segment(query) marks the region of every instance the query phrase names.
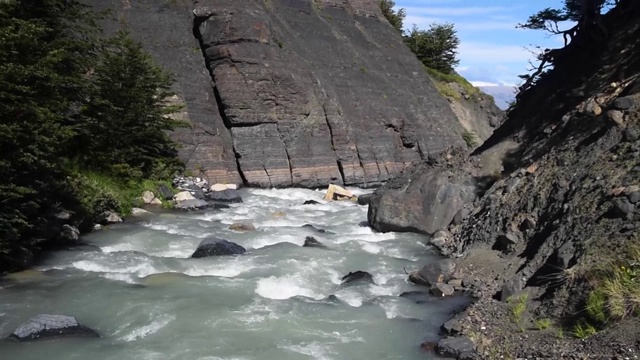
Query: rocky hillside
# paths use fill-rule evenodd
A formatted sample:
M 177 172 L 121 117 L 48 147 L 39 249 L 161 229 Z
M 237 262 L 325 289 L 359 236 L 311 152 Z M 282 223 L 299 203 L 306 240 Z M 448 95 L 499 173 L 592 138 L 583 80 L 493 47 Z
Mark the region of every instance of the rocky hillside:
M 404 229 L 429 234 L 431 244 L 445 254 L 456 258 L 456 278 L 461 279 L 466 289 L 478 297 L 477 303 L 444 327 L 448 335 L 463 335 L 473 340 L 476 352 L 483 358 L 637 358 L 640 354 L 637 314 L 640 284 L 637 279 L 640 218 L 637 209 L 640 197 L 640 3 L 621 0 L 616 7 L 600 19 L 598 29 L 578 33 L 570 44 L 554 54 L 554 67 L 518 96 L 518 102 L 505 121 L 471 157 L 452 151 L 430 159 L 377 191 L 372 198 L 369 213 L 370 224 L 381 231 Z
M 113 19 L 105 22 L 106 30 L 127 27 L 163 65 L 176 74 L 177 81 L 175 102 L 184 105 L 183 111 L 176 116 L 191 123 L 191 128 L 183 130 L 176 137 L 183 146 L 181 154 L 193 174 L 206 176 L 211 182 L 232 183 L 263 187 L 297 186 L 312 187 L 334 183 L 364 186 L 375 186 L 398 174 L 411 163 L 425 159 L 429 153 L 436 153 L 453 144 L 463 145 L 464 126 L 475 126 L 467 120 L 461 124 L 445 99 L 437 90 L 420 63 L 404 45 L 400 36 L 382 16 L 376 0 L 208 0 L 194 1 L 178 0 L 108 1 L 86 0 L 98 9 L 112 8 Z M 486 123 L 477 133 L 483 138 L 488 136 Z

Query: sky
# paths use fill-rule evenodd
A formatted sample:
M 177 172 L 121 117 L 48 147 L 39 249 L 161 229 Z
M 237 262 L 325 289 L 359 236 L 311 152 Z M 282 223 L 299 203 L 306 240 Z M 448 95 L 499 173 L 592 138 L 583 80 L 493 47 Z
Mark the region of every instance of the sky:
M 513 86 L 522 83 L 517 75 L 528 73 L 529 61 L 536 59 L 531 52 L 537 44 L 543 48 L 557 48 L 563 45 L 561 37 L 550 37 L 543 31 L 517 29 L 515 25 L 526 21 L 529 16 L 547 7 L 560 8 L 563 0 L 481 0 L 395 0 L 397 9 L 405 7 L 407 14 L 404 25 L 408 30 L 415 24 L 422 29 L 427 29 L 432 22 L 440 23 L 449 22 L 454 24 L 460 39 L 459 55 L 460 63 L 456 70 L 476 86 Z

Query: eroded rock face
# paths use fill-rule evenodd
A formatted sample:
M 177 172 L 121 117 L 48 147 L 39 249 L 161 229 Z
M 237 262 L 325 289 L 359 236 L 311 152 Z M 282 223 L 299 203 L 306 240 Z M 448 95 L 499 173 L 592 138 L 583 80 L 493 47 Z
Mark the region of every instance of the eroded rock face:
M 112 6 L 116 16 L 160 63 L 176 75 L 176 97 L 169 101 L 186 106 L 175 117 L 193 125 L 176 133 L 174 138 L 182 144 L 181 155 L 191 171 L 199 171 L 212 183 L 225 183 L 264 187 L 302 186 L 307 187 L 325 186 L 330 183 L 345 185 L 375 186 L 399 173 L 409 165 L 451 145 L 464 146 L 460 124 L 446 101 L 437 91 L 418 60 L 403 44 L 401 38 L 380 13 L 377 0 L 274 0 L 266 1 L 240 0 L 204 0 L 196 2 L 148 0 L 131 2 L 86 0 L 100 9 Z M 107 30 L 120 28 L 120 22 L 105 23 Z

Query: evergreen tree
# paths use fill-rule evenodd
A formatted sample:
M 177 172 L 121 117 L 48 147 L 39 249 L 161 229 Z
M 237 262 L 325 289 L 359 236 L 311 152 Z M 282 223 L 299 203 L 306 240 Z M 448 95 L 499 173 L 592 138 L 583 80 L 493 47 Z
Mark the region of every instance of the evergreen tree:
M 414 25 L 411 31 L 404 36 L 405 43 L 424 65 L 428 67 L 444 73 L 452 73 L 455 67 L 459 62 L 457 55 L 457 50 L 460 42 L 453 24 L 447 23 L 443 24 L 433 24 L 426 30 L 420 30 Z
M 394 8 L 396 4 L 393 0 L 380 0 L 379 5 L 382 12 L 385 17 L 389 22 L 398 32 L 403 33 L 403 23 L 406 16 L 406 9 L 400 9 L 396 12 L 393 8 Z

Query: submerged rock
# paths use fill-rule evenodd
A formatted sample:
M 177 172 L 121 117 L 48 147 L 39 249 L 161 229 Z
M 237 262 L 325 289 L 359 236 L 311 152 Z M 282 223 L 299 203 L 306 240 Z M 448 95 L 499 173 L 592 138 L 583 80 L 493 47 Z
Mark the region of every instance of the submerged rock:
M 366 282 L 374 284 L 373 276 L 369 273 L 364 271 L 356 271 L 354 272 L 350 272 L 346 275 L 342 277 L 342 285 L 351 284 L 358 282 Z
M 255 231 L 256 229 L 254 225 L 250 223 L 234 223 L 229 226 L 230 231 L 231 230 L 238 231 Z
M 410 291 L 408 292 L 404 292 L 399 295 L 399 297 L 405 298 L 409 300 L 413 301 L 417 304 L 420 304 L 429 302 L 433 297 L 429 293 L 422 291 Z
M 191 257 L 194 258 L 200 258 L 212 256 L 233 255 L 238 255 L 246 253 L 246 249 L 238 244 L 214 237 L 210 237 L 205 239 L 199 244 L 197 249 Z
M 186 200 L 179 202 L 175 205 L 175 209 L 188 211 L 191 210 L 199 210 L 204 209 L 210 207 L 209 203 L 203 200 L 199 199 L 188 199 L 190 200 Z
M 312 205 L 321 204 L 320 202 L 313 200 L 308 200 L 304 202 L 303 205 Z
M 314 231 L 318 233 L 327 233 L 327 231 L 323 229 L 319 228 L 316 227 L 310 224 L 306 224 L 302 226 L 302 228 Z
M 36 340 L 41 338 L 59 336 L 78 336 L 99 337 L 99 334 L 94 330 L 79 323 L 75 317 L 62 315 L 39 314 L 33 317 L 26 322 L 17 327 L 10 336 L 10 338 L 20 341 Z
M 313 237 L 309 236 L 308 235 L 305 239 L 305 241 L 303 247 L 309 247 L 322 248 L 326 248 L 326 246 Z

